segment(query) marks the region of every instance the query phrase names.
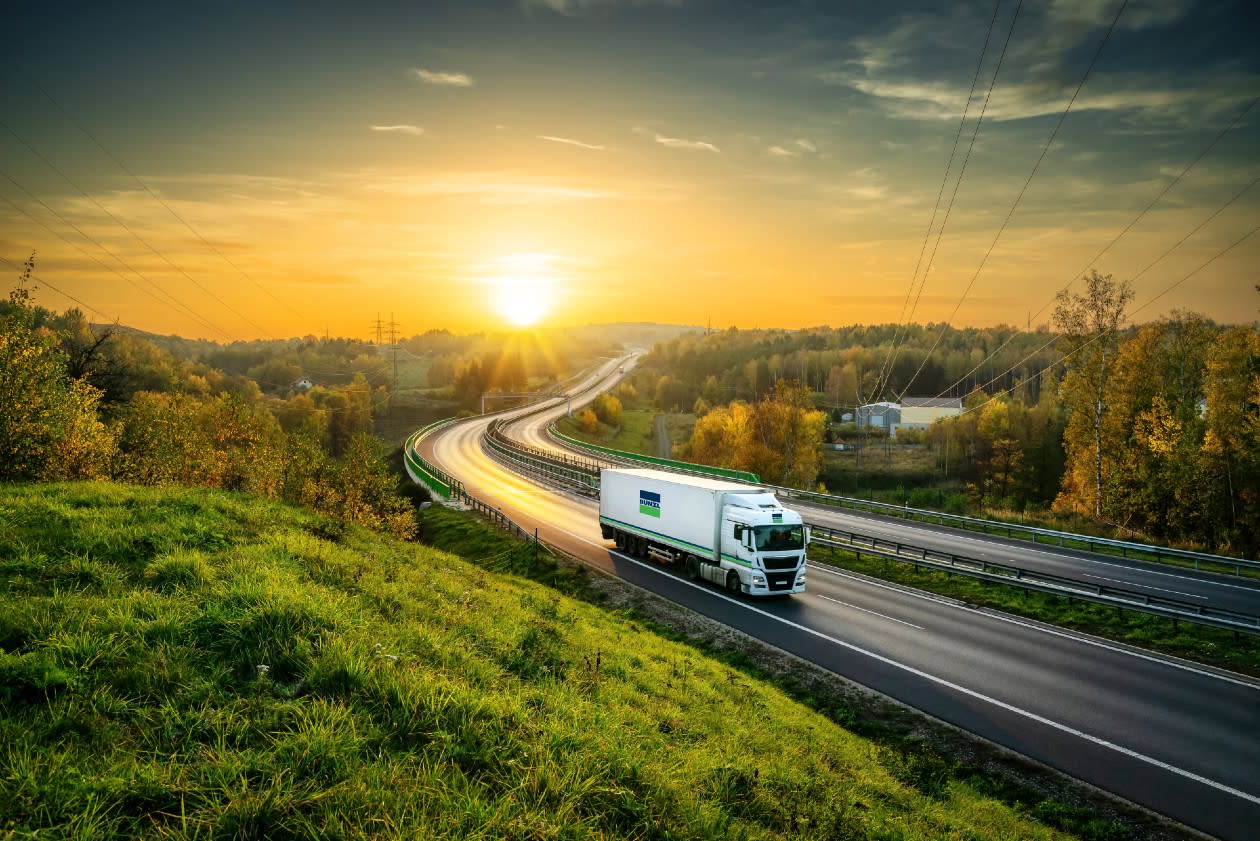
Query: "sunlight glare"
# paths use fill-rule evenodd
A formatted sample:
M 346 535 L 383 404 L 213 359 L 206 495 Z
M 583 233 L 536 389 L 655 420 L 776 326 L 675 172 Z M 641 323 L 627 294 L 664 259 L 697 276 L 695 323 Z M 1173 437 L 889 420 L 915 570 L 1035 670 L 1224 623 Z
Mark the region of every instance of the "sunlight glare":
M 502 273 L 491 280 L 494 305 L 504 319 L 516 327 L 531 327 L 539 323 L 549 312 L 553 303 L 555 279 L 547 268 L 553 259 L 552 255 L 525 253 L 509 255 L 496 261 L 497 267 Z

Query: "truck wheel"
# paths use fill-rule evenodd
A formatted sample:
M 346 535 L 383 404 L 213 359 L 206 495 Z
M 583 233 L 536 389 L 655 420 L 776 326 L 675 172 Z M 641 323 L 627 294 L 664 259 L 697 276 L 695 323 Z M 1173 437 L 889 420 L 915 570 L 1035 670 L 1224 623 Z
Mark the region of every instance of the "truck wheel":
M 638 537 L 635 554 L 637 557 L 644 558 L 646 557 L 649 543 L 646 538 Z
M 617 549 L 624 550 L 626 546 L 626 536 L 624 532 L 620 531 L 616 531 L 615 536 L 615 544 Z
M 686 569 L 687 577 L 693 581 L 698 580 L 700 576 L 699 563 L 697 558 L 693 555 L 688 555 L 686 559 Z
M 732 570 L 727 573 L 726 584 L 727 590 L 734 594 L 738 594 L 740 591 L 740 579 L 738 573 Z

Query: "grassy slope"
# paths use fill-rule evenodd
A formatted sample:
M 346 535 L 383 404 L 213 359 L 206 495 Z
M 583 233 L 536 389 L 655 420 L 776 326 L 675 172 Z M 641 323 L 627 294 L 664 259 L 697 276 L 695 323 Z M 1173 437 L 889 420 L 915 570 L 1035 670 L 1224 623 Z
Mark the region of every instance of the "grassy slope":
M 926 794 L 898 781 L 885 748 L 854 736 L 774 690 L 641 627 L 528 581 L 496 576 L 434 549 L 331 528 L 311 515 L 268 501 L 215 492 L 79 484 L 0 487 L 0 567 L 6 586 L 0 614 L 0 835 L 77 837 L 714 838 L 1045 838 L 1055 834 L 957 781 Z

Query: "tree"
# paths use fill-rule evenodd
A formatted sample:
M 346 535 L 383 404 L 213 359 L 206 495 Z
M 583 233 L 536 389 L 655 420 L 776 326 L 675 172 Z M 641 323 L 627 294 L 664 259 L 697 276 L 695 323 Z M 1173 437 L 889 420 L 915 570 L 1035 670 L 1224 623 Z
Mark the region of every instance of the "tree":
M 780 380 L 772 392 L 754 406 L 738 400 L 725 407 L 714 409 L 698 419 L 688 446 L 689 457 L 699 462 L 757 473 L 767 482 L 802 487 L 812 486 L 817 479 L 826 427 L 826 415 L 811 406 L 804 386 L 799 383 Z
M 54 334 L 45 328 L 34 328 L 34 311 L 27 286 L 33 271 L 33 254 L 9 298 L 9 307 L 0 325 L 0 480 L 96 478 L 105 475 L 114 449 L 113 437 L 98 419 L 96 407 L 102 393 L 82 379 L 70 378 L 66 372 L 66 358 Z
M 615 396 L 605 393 L 601 393 L 592 402 L 592 408 L 599 420 L 608 425 L 615 427 L 620 425 L 623 410 L 621 401 Z
M 594 434 L 598 429 L 598 419 L 595 413 L 589 408 L 583 408 L 576 416 L 576 424 L 578 429 L 584 433 L 589 434 Z
M 1227 329 L 1214 345 L 1208 359 L 1205 377 L 1206 429 L 1201 449 L 1204 480 L 1199 486 L 1212 492 L 1212 507 L 1220 524 L 1219 542 L 1237 542 L 1253 551 L 1260 542 L 1260 455 L 1260 331 L 1246 325 Z
M 1133 299 L 1133 289 L 1127 281 L 1117 282 L 1111 276 L 1092 271 L 1085 279 L 1084 293 L 1059 292 L 1053 318 L 1054 327 L 1062 334 L 1061 348 L 1072 364 L 1063 384 L 1064 403 L 1070 415 L 1064 441 L 1069 461 L 1058 503 L 1060 507 L 1093 511 L 1094 517 L 1101 517 L 1103 510 L 1104 457 L 1103 438 L 1107 386 L 1119 337 L 1118 331 L 1128 304 Z

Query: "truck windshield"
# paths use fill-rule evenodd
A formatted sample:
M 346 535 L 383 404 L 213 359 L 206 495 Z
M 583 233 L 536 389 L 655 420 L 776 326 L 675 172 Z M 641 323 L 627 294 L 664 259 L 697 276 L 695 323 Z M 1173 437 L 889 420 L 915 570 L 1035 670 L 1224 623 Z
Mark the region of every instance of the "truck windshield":
M 804 548 L 804 540 L 803 527 L 799 525 L 771 525 L 753 527 L 755 538 L 755 546 L 758 551 L 781 551 L 799 550 Z

